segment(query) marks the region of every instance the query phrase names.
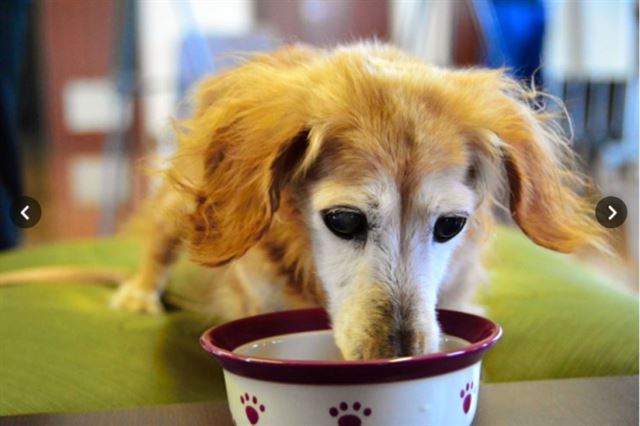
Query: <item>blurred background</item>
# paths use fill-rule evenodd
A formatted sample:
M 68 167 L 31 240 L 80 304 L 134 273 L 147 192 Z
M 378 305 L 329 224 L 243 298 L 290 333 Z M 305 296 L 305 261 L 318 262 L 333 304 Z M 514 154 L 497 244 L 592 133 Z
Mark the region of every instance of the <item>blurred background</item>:
M 143 158 L 159 161 L 173 152 L 170 118 L 189 114 L 189 103 L 184 101 L 190 86 L 204 76 L 233 65 L 236 52 L 272 50 L 285 43 L 301 42 L 328 47 L 356 40 L 373 38 L 396 45 L 432 63 L 452 67 L 480 66 L 507 67 L 516 78 L 537 86 L 563 100 L 573 121 L 574 147 L 583 160 L 586 172 L 595 180 L 602 194 L 617 196 L 625 201 L 630 212 L 624 226 L 614 231 L 616 256 L 582 253 L 581 259 L 618 279 L 622 286 L 638 291 L 638 2 L 634 0 L 579 1 L 513 0 L 404 1 L 382 0 L 239 0 L 233 1 L 171 0 L 1 0 L 0 13 L 0 249 L 59 240 L 113 234 L 155 184 L 144 172 Z M 8 220 L 10 201 L 22 194 L 38 199 L 43 209 L 39 225 L 22 232 Z

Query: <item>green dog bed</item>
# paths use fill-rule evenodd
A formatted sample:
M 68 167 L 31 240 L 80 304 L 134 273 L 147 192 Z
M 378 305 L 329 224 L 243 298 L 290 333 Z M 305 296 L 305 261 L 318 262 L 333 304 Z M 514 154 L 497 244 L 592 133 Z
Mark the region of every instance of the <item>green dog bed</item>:
M 224 397 L 224 385 L 221 372 L 214 361 L 198 347 L 198 336 L 216 320 L 183 311 L 174 311 L 158 316 L 147 316 L 114 311 L 107 307 L 113 288 L 75 283 L 33 284 L 0 288 L 0 415 L 116 409 L 170 403 L 210 400 Z M 489 264 L 492 271 L 491 283 L 482 290 L 480 298 L 487 307 L 487 315 L 503 326 L 504 338 L 488 355 L 483 368 L 484 380 L 492 382 L 570 377 L 638 374 L 638 304 L 635 295 L 621 293 L 603 277 L 586 268 L 570 257 L 556 254 L 537 247 L 513 230 L 501 229 Z M 0 254 L 0 272 L 36 266 L 59 265 L 97 266 L 134 271 L 141 251 L 139 242 L 128 239 L 103 239 L 65 243 Z M 171 281 L 175 283 L 193 279 L 199 269 L 183 265 L 174 271 Z

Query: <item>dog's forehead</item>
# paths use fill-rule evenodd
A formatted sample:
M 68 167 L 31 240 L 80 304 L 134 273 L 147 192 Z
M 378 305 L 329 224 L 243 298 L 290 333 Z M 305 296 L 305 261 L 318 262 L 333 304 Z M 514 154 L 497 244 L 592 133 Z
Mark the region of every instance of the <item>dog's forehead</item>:
M 315 209 L 319 210 L 337 205 L 353 205 L 383 212 L 392 212 L 399 209 L 418 214 L 439 211 L 462 211 L 470 208 L 473 195 L 467 184 L 467 168 L 464 144 L 457 136 L 441 133 L 431 139 L 426 135 L 422 135 L 423 140 L 412 139 L 406 132 L 398 132 L 395 140 L 393 134 L 372 134 L 365 131 L 353 131 L 339 139 L 333 139 L 323 150 L 314 168 L 313 200 Z M 457 143 L 445 142 L 438 145 L 437 137 L 455 137 Z
M 437 97 L 417 89 L 408 72 L 394 72 L 395 68 L 384 67 L 391 62 L 370 60 L 365 63 L 366 76 L 361 74 L 329 87 L 335 94 L 334 99 L 342 99 L 337 103 L 325 102 L 322 106 L 322 112 L 315 118 L 324 130 L 321 135 L 322 147 L 313 167 L 314 180 L 329 182 L 335 193 L 341 185 L 348 193 L 350 188 L 365 194 L 370 193 L 383 194 L 392 190 L 399 193 L 403 203 L 410 199 L 423 199 L 433 186 L 426 183 L 436 176 L 449 176 L 462 183 L 470 157 L 463 128 L 456 121 L 456 115 L 443 106 L 447 102 L 440 102 Z M 441 177 L 435 182 L 443 182 Z
M 429 172 L 464 164 L 467 159 L 465 143 L 465 131 L 455 111 L 442 95 L 428 90 L 403 73 L 399 76 L 388 70 L 382 75 L 373 71 L 357 74 L 324 87 L 320 92 L 330 91 L 331 97 L 323 96 L 316 100 L 317 111 L 314 115 L 314 122 L 319 124 L 326 130 L 323 136 L 326 154 L 335 163 L 351 162 L 354 167 L 360 166 L 369 169 L 383 167 L 393 174 L 407 175 L 411 173 Z M 372 65 L 367 63 L 365 69 Z
M 451 121 L 430 112 L 426 109 L 407 104 L 378 106 L 382 110 L 375 114 L 363 111 L 358 119 L 332 126 L 341 130 L 332 134 L 324 134 L 321 151 L 316 161 L 315 174 L 319 178 L 330 177 L 339 181 L 355 184 L 366 184 L 375 180 L 382 176 L 389 176 L 403 192 L 409 190 L 420 183 L 428 175 L 433 175 L 445 170 L 465 168 L 470 160 L 465 138 Z

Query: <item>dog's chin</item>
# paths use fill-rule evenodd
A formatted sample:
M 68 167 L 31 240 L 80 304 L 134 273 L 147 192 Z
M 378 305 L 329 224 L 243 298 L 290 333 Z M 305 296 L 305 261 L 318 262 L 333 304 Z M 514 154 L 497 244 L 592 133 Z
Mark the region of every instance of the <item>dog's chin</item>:
M 400 351 L 391 345 L 380 344 L 376 342 L 365 343 L 353 345 L 349 345 L 348 347 L 340 348 L 344 359 L 348 361 L 357 361 L 381 359 L 385 359 L 423 355 L 439 351 L 439 342 L 435 341 L 423 347 L 417 347 L 408 351 Z
M 394 358 L 423 355 L 439 351 L 440 347 L 440 336 L 439 327 L 435 326 L 428 332 L 423 331 L 416 333 L 407 333 L 410 337 L 396 334 L 380 339 L 358 339 L 340 338 L 339 330 L 336 333 L 336 342 L 341 352 L 344 359 L 350 361 L 357 361 Z
M 421 355 L 438 350 L 440 339 L 440 326 L 437 320 L 435 306 L 425 306 L 426 303 L 416 303 L 402 312 L 394 306 L 393 301 L 388 295 L 383 286 L 371 286 L 365 290 L 354 293 L 352 297 L 343 300 L 342 304 L 329 309 L 334 331 L 335 341 L 345 360 L 364 360 L 383 359 Z

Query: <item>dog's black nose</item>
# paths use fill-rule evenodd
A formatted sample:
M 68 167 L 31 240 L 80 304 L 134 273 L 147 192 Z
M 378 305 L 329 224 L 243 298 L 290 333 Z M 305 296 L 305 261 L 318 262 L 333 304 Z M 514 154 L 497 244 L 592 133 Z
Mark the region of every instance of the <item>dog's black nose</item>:
M 393 353 L 395 357 L 415 355 L 417 350 L 416 339 L 416 334 L 413 330 L 409 328 L 403 327 L 396 331 L 391 337 Z

